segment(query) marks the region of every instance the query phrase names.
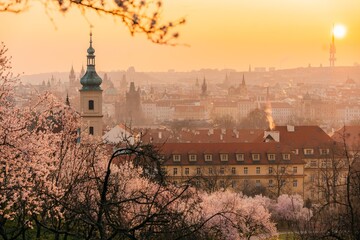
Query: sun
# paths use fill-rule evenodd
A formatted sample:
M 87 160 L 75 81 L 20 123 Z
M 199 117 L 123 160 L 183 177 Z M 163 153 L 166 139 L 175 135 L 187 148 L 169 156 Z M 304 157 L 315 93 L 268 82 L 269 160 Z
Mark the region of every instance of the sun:
M 344 25 L 340 24 L 336 24 L 336 26 L 335 24 L 332 31 L 335 37 L 338 38 L 343 38 L 346 34 L 346 27 Z

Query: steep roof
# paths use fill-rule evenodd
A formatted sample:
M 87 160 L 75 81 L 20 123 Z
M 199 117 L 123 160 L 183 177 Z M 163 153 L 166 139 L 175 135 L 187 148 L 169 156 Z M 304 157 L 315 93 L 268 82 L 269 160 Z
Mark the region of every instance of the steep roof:
M 330 136 L 325 133 L 319 126 L 276 126 L 273 131 L 278 131 L 280 136 L 280 143 L 286 144 L 290 146 L 297 146 L 297 148 L 312 147 L 319 147 L 323 145 L 327 145 L 332 143 L 333 141 Z M 257 138 L 254 142 L 263 142 L 266 136 L 262 135 Z

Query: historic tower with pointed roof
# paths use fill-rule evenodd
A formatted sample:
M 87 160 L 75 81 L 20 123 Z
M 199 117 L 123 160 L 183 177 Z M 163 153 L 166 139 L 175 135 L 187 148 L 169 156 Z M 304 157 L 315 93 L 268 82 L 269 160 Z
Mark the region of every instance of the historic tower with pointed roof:
M 85 133 L 96 136 L 102 136 L 103 129 L 102 114 L 102 90 L 100 86 L 102 82 L 102 80 L 96 72 L 95 67 L 95 51 L 92 45 L 92 33 L 90 33 L 90 45 L 87 51 L 87 68 L 85 74 L 81 77 L 80 82 L 82 86 L 80 90 L 80 112 L 82 120 L 82 133 Z

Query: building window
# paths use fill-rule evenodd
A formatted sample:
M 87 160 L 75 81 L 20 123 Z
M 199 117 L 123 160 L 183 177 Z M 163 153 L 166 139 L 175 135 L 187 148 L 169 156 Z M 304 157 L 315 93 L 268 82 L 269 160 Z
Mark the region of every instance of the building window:
M 261 185 L 261 184 L 260 180 L 256 180 L 255 183 L 256 187 L 260 187 Z
M 273 185 L 273 180 L 271 179 L 269 179 L 268 183 L 269 187 L 272 187 Z
M 252 157 L 253 161 L 259 161 L 260 159 L 260 154 L 252 154 Z
M 275 159 L 275 154 L 268 154 L 268 160 L 270 161 L 274 161 Z
M 320 149 L 320 153 L 321 155 L 325 155 L 329 154 L 329 149 Z
M 234 180 L 232 180 L 231 185 L 233 189 L 236 188 L 236 181 Z
M 239 161 L 244 161 L 244 154 L 237 153 L 236 156 L 236 160 Z
M 322 168 L 326 168 L 327 164 L 327 160 L 326 159 L 322 159 L 321 162 L 321 166 Z
M 189 168 L 185 168 L 185 175 L 189 175 Z
M 92 127 L 89 127 L 89 133 L 90 135 L 94 135 L 94 127 L 90 126 Z
M 281 167 L 280 169 L 280 173 L 285 173 L 285 167 Z
M 228 154 L 220 154 L 220 160 L 223 161 L 228 161 Z
M 293 173 L 296 174 L 297 172 L 297 167 L 295 167 L 297 166 L 293 167 Z
M 313 182 L 311 183 L 315 182 L 315 176 L 316 175 L 312 174 L 310 176 L 310 182 Z
M 304 149 L 304 154 L 307 155 L 312 155 L 313 153 L 313 149 Z
M 290 160 L 290 154 L 283 154 L 283 159 L 286 160 Z
M 232 167 L 231 171 L 232 175 L 235 175 L 236 173 L 236 168 L 234 167 Z
M 89 110 L 94 110 L 94 101 L 93 100 L 89 100 L 88 102 L 88 106 Z
M 248 174 L 248 167 L 244 167 L 244 174 Z
M 195 157 L 198 157 L 194 154 L 190 154 L 189 157 L 189 161 L 195 161 L 198 159 Z
M 273 167 L 269 167 L 268 169 L 268 173 L 271 174 L 273 173 Z
M 295 179 L 293 181 L 293 187 L 297 187 L 298 185 L 298 181 L 299 180 Z
M 310 163 L 310 167 L 317 167 L 317 161 L 315 160 L 311 160 Z
M 181 155 L 173 155 L 173 161 L 175 162 L 179 162 L 181 159 Z
M 225 184 L 224 180 L 220 180 L 220 186 L 221 188 L 225 188 Z
M 225 171 L 223 166 L 222 168 L 221 166 L 220 170 L 220 174 L 223 175 Z
M 199 175 L 201 174 L 201 169 L 199 168 L 196 169 L 196 174 Z
M 173 168 L 173 175 L 177 175 L 178 173 L 178 169 L 177 168 Z
M 212 161 L 212 155 L 210 154 L 205 154 L 205 161 Z
M 210 167 L 208 170 L 210 171 L 208 171 L 210 175 L 213 174 L 213 168 Z
M 285 186 L 286 182 L 285 179 L 281 179 L 280 183 L 280 187 Z
M 256 174 L 260 174 L 260 167 L 256 167 Z

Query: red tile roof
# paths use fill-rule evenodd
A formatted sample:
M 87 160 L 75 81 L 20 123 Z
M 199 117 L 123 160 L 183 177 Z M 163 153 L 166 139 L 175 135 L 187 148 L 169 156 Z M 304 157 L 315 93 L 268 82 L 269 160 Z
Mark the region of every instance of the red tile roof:
M 161 154 L 165 155 L 166 160 L 165 165 L 237 165 L 260 164 L 304 164 L 302 152 L 297 155 L 290 150 L 293 150 L 284 144 L 276 143 L 167 143 L 159 146 Z M 269 161 L 266 154 L 276 154 L 276 161 Z M 236 161 L 236 154 L 244 154 L 244 161 Z M 174 162 L 172 156 L 175 155 L 181 155 L 181 162 Z M 220 154 L 228 154 L 228 161 L 221 161 Z M 252 154 L 260 154 L 260 160 L 256 161 L 252 160 Z M 196 161 L 189 161 L 189 154 L 195 154 L 197 159 Z M 212 154 L 212 161 L 205 161 L 205 154 Z M 290 160 L 283 160 L 282 153 L 290 154 Z
M 294 131 L 288 131 L 288 126 L 276 126 L 274 130 L 280 132 L 280 142 L 299 149 L 309 147 L 313 148 L 320 147 L 323 145 L 330 145 L 333 141 L 330 136 L 325 133 L 319 126 L 294 126 Z M 260 135 L 254 142 L 264 142 L 264 135 Z

